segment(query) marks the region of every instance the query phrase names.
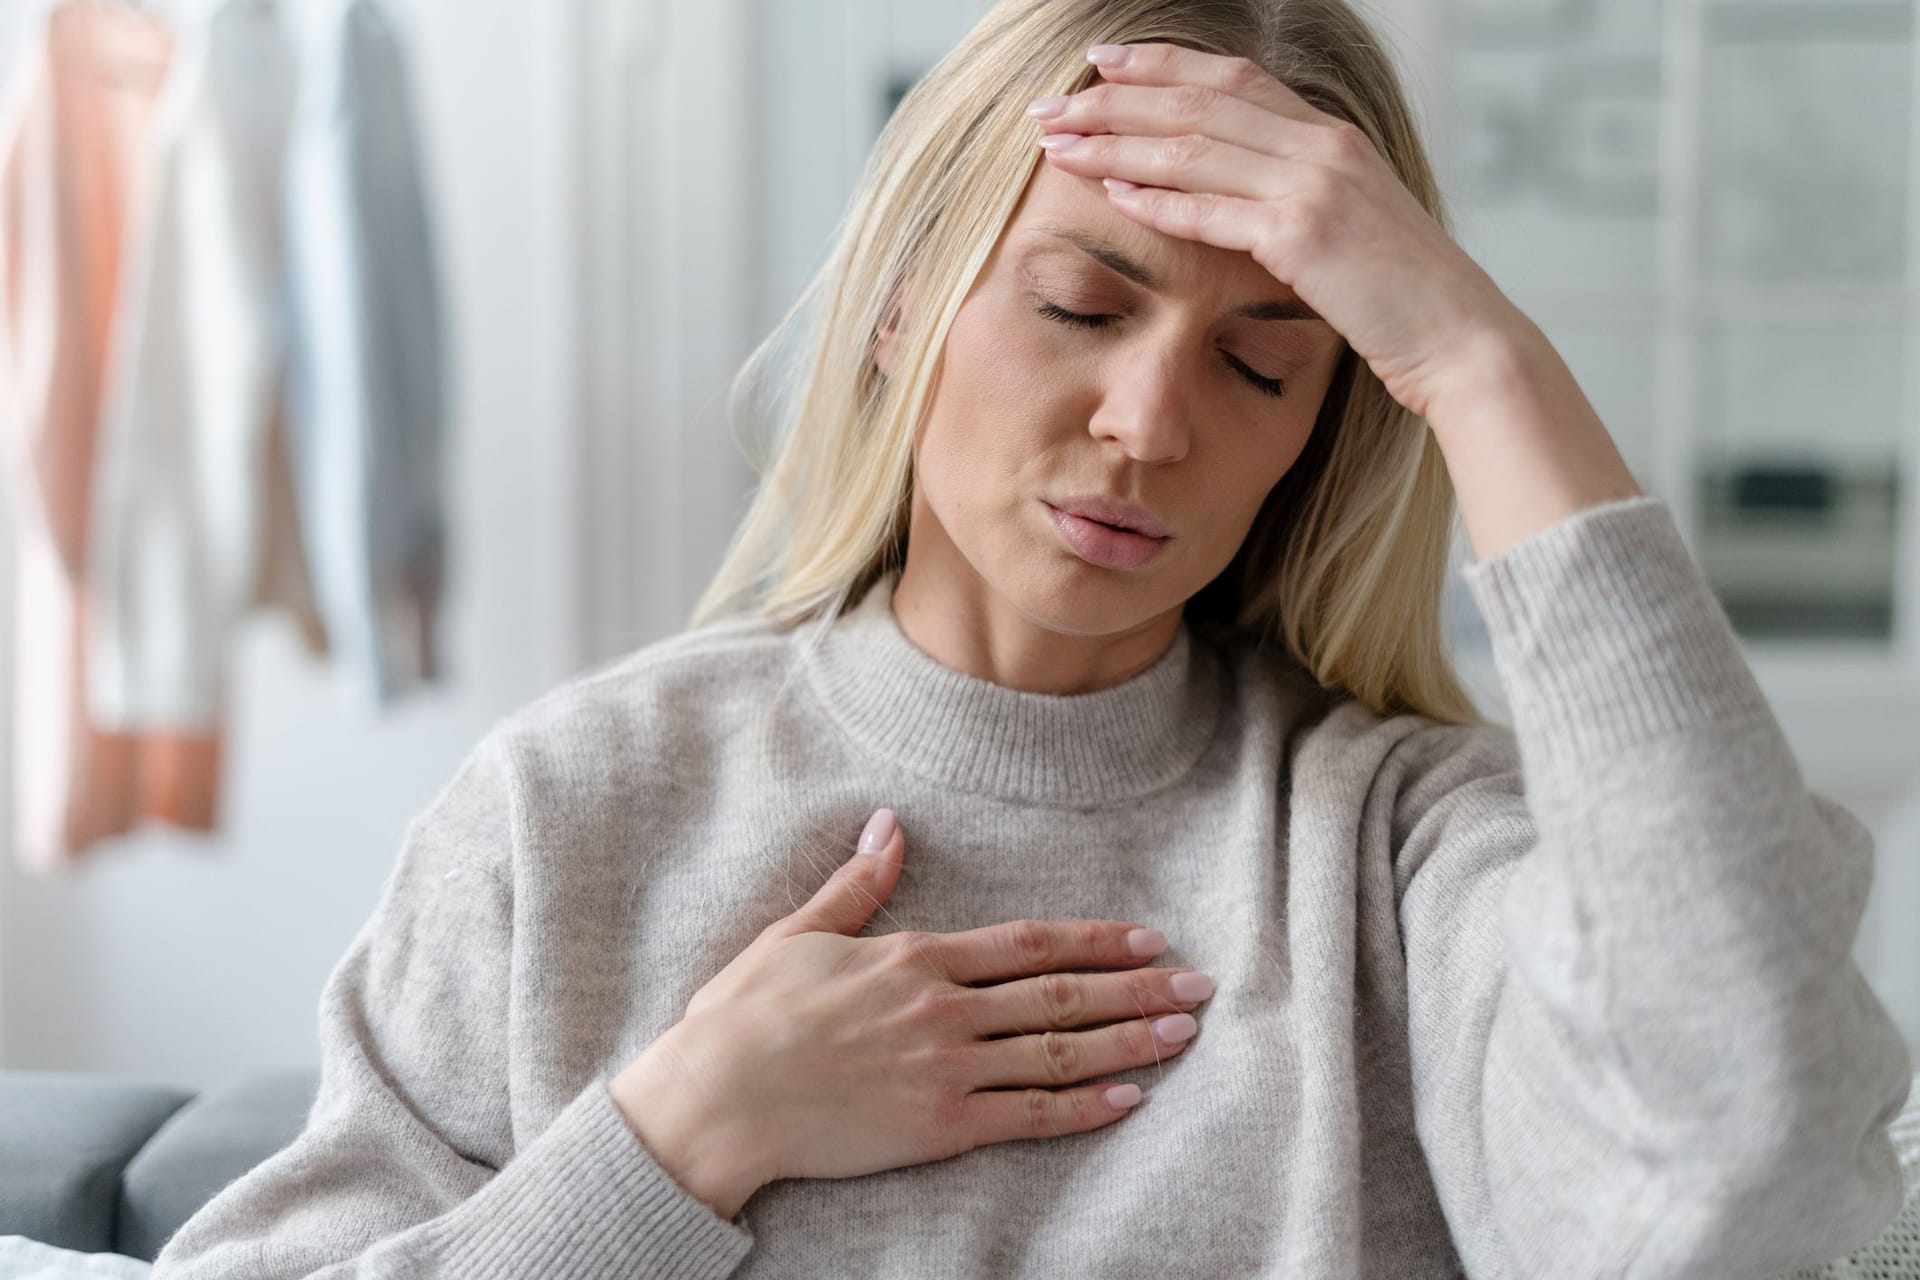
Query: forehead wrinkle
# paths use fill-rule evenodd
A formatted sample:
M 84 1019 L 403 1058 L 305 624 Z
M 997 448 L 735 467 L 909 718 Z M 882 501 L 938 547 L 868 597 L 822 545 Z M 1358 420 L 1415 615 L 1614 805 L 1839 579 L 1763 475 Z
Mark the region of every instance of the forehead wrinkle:
M 1119 246 L 1084 228 L 1054 223 L 1039 223 L 1032 226 L 1030 230 L 1076 248 L 1102 265 L 1150 292 L 1165 295 L 1169 290 L 1164 281 L 1142 262 L 1130 256 Z M 1320 321 L 1321 316 L 1301 300 L 1275 298 L 1250 303 L 1232 310 L 1232 316 L 1271 321 L 1301 320 Z

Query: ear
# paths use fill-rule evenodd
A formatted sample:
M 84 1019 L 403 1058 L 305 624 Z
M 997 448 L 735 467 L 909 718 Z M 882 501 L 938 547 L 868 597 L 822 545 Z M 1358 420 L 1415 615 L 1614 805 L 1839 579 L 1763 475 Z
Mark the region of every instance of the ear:
M 900 311 L 898 303 L 894 301 L 890 303 L 874 342 L 873 357 L 876 365 L 882 375 L 891 377 L 898 339 L 898 326 Z
M 913 283 L 909 281 L 895 290 L 890 299 L 874 341 L 873 353 L 876 366 L 883 376 L 891 376 L 900 340 L 903 323 L 903 307 L 913 304 Z

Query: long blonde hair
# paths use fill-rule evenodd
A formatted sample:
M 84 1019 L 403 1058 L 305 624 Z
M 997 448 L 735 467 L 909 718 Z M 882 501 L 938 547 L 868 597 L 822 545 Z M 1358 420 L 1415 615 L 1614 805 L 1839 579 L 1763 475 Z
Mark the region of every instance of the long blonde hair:
M 1447 227 L 1443 203 L 1393 66 L 1364 20 L 1343 0 L 1002 0 L 907 92 L 871 150 L 826 262 L 736 376 L 728 403 L 735 428 L 764 409 L 779 349 L 810 313 L 816 320 L 792 403 L 777 405 L 778 453 L 770 469 L 747 451 L 761 484 L 688 626 L 742 614 L 788 626 L 836 617 L 905 560 L 914 436 L 926 410 L 950 323 L 1005 228 L 1040 158 L 1025 104 L 1037 96 L 1072 93 L 1100 79 L 1083 55 L 1093 43 L 1165 42 L 1254 61 L 1317 108 L 1359 126 L 1430 215 Z M 1186 604 L 1186 617 L 1228 626 L 1277 643 L 1324 688 L 1348 693 L 1382 715 L 1411 711 L 1448 723 L 1482 722 L 1443 645 L 1442 604 L 1456 505 L 1443 458 L 1425 422 L 1397 403 L 1350 348 L 1343 355 L 1306 448 L 1266 500 L 1233 562 Z M 892 377 L 882 375 L 873 358 L 877 333 L 898 325 Z M 908 280 L 920 306 L 902 305 Z

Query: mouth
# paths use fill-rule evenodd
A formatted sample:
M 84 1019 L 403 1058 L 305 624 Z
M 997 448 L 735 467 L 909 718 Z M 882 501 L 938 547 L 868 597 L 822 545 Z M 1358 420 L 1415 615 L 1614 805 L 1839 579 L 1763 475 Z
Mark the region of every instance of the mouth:
M 1159 555 L 1169 539 L 1165 537 L 1151 537 L 1132 530 L 1061 510 L 1043 501 L 1050 519 L 1070 549 L 1083 560 L 1098 567 L 1122 571 L 1139 569 Z

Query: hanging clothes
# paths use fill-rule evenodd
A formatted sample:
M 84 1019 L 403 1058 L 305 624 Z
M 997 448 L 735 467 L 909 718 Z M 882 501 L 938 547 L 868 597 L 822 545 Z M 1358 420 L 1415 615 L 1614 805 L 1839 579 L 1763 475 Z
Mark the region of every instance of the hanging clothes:
M 385 6 L 373 0 L 318 0 L 306 7 L 301 86 L 289 148 L 286 191 L 289 414 L 300 506 L 316 589 L 332 652 L 376 708 L 442 676 L 436 625 L 446 570 L 442 469 L 444 399 L 441 301 L 403 36 Z
M 102 731 L 89 715 L 86 635 L 91 605 L 87 566 L 98 414 L 111 344 L 127 220 L 140 199 L 141 160 L 173 52 L 172 34 L 156 16 L 101 0 L 61 0 L 31 33 L 0 118 L 0 357 L 5 365 L 7 474 L 18 533 L 16 621 L 15 782 L 16 857 L 31 872 L 65 867 L 97 840 L 130 831 L 146 816 L 204 832 L 215 825 L 222 742 L 219 732 L 132 734 Z
M 98 589 L 89 632 L 92 709 L 99 724 L 120 729 L 212 729 L 226 719 L 231 641 L 243 616 L 258 602 L 280 605 L 293 613 L 310 653 L 325 647 L 302 561 L 286 447 L 275 439 L 281 390 L 282 178 L 298 68 L 273 0 L 219 0 L 184 33 L 151 146 L 148 194 L 134 242 L 96 464 L 90 576 Z

